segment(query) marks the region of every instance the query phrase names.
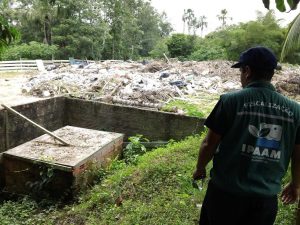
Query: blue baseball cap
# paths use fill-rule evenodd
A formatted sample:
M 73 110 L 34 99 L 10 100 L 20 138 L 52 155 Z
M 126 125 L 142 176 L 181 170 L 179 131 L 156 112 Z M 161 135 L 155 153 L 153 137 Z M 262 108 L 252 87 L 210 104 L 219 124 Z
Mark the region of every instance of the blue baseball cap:
M 263 47 L 259 46 L 259 47 L 250 48 L 241 54 L 238 63 L 235 64 L 230 67 L 233 68 L 240 68 L 241 66 L 245 66 L 247 65 L 251 67 L 249 68 L 253 68 L 261 70 L 271 70 L 276 69 L 277 65 L 277 60 L 275 55 L 270 49 Z

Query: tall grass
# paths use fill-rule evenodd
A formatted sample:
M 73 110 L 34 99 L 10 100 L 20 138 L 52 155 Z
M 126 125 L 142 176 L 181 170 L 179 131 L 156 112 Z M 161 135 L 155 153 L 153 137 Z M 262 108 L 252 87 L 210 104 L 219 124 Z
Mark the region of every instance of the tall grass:
M 114 161 L 106 173 L 106 177 L 91 189 L 80 194 L 76 202 L 63 206 L 46 201 L 36 202 L 27 197 L 18 201 L 4 201 L 0 207 L 0 218 L 1 224 L 27 225 L 36 224 L 40 225 L 47 224 L 65 225 L 68 224 L 85 225 L 120 224 L 124 225 L 141 224 L 166 225 L 170 224 L 187 225 L 197 224 L 202 201 L 205 193 L 205 187 L 203 191 L 193 188 L 191 181 L 192 174 L 195 167 L 199 147 L 202 137 L 198 136 L 194 136 L 180 142 L 173 142 L 163 148 L 159 148 L 140 157 L 134 165 L 127 165 L 121 161 Z M 289 225 L 294 224 L 294 219 L 295 205 L 287 206 L 283 206 L 280 202 L 276 225 Z M 290 175 L 287 175 L 284 182 L 287 183 Z

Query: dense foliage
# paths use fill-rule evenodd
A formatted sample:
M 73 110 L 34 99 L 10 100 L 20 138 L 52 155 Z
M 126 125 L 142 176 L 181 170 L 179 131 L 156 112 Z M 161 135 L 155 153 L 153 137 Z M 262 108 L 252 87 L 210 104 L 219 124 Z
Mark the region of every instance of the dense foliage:
M 49 46 L 44 54 L 39 54 L 41 58 L 49 59 L 49 55 L 57 59 L 67 59 L 71 57 L 85 59 L 131 59 L 135 60 L 144 57 L 164 58 L 165 56 L 185 60 L 212 60 L 217 59 L 236 60 L 241 52 L 250 47 L 261 45 L 271 48 L 279 58 L 288 28 L 281 28 L 272 10 L 265 14 L 258 13 L 256 20 L 229 26 L 225 21 L 232 18 L 226 14 L 228 10 L 224 9 L 217 15 L 222 25 L 219 29 L 203 37 L 196 36 L 196 29 L 202 30 L 208 26 L 205 15 L 198 17 L 191 8 L 183 11 L 183 30 L 187 27 L 189 35 L 182 33 L 174 33 L 170 36 L 172 29 L 165 13 L 159 14 L 147 0 L 102 0 L 90 1 L 76 0 L 72 1 L 60 0 L 51 1 L 43 0 L 19 0 L 15 1 L 3 0 L 0 4 L 0 16 L 7 19 L 10 24 L 14 24 L 21 34 L 20 42 L 15 42 L 15 46 L 0 52 L 0 59 L 5 60 L 11 59 L 36 57 L 36 54 L 15 53 L 17 49 L 23 50 L 25 44 L 31 46 L 30 42 L 42 43 Z M 299 46 L 285 44 L 289 51 L 284 57 L 286 62 L 299 63 Z M 291 8 L 297 1 L 289 1 Z M 290 39 L 295 40 L 295 35 L 290 35 Z M 293 29 L 293 34 L 297 34 L 297 29 Z
M 277 56 L 279 56 L 284 39 L 285 29 L 281 28 L 278 23 L 275 16 L 273 11 L 269 11 L 265 16 L 258 12 L 257 20 L 246 23 L 241 23 L 238 25 L 231 26 L 226 29 L 221 30 L 211 34 L 206 38 L 213 40 L 216 45 L 220 45 L 224 49 L 226 53 L 227 59 L 232 60 L 236 60 L 241 52 L 251 47 L 257 46 L 259 45 L 271 48 Z
M 1 55 L 2 60 L 10 60 L 31 59 L 52 59 L 53 57 L 57 52 L 57 46 L 53 45 L 50 46 L 46 44 L 36 42 L 32 41 L 34 42 L 29 42 L 28 44 L 22 43 L 24 44 L 16 45 L 11 47 L 6 51 L 3 52 L 2 57 Z
M 0 7 L 1 15 L 13 23 L 20 32 L 22 36 L 21 43 L 28 43 L 33 41 L 43 43 L 49 45 L 57 45 L 58 47 L 55 57 L 65 59 L 69 57 L 96 59 L 135 59 L 139 56 L 147 55 L 153 48 L 159 40 L 170 33 L 172 29 L 168 22 L 165 14 L 160 14 L 151 6 L 149 2 L 140 0 L 90 0 L 86 1 L 80 0 L 69 1 L 61 0 L 52 1 L 32 0 L 25 0 L 13 1 L 5 0 L 0 2 Z
M 2 49 L 12 42 L 13 40 L 17 39 L 19 35 L 18 31 L 7 22 L 5 18 L 0 15 L 0 53 Z
M 183 34 L 173 34 L 170 39 L 167 43 L 169 53 L 171 57 L 185 57 L 191 54 L 193 51 L 194 45 L 195 47 L 196 36 L 187 35 Z
M 256 20 L 245 23 L 241 23 L 236 25 L 226 26 L 221 27 L 217 30 L 207 35 L 203 38 L 194 35 L 174 34 L 165 42 L 168 48 L 168 51 L 171 57 L 178 57 L 182 59 L 198 60 L 198 61 L 219 59 L 232 60 L 237 60 L 241 52 L 242 52 L 251 47 L 257 46 L 259 45 L 271 48 L 279 58 L 283 43 L 285 38 L 286 28 L 281 28 L 272 10 L 265 14 L 258 12 Z M 296 62 L 295 57 L 287 58 L 288 62 Z M 156 48 L 165 49 L 162 44 Z M 158 55 L 159 49 L 155 49 L 154 52 Z

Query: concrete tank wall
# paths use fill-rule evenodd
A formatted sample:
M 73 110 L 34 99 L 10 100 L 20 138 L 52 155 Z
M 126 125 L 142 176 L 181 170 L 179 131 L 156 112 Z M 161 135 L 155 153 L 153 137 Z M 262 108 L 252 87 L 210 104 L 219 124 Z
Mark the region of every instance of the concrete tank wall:
M 152 141 L 157 140 L 162 140 L 166 141 L 172 139 L 179 140 L 189 135 L 198 134 L 203 130 L 204 119 L 200 119 L 195 117 L 190 117 L 168 113 L 147 110 L 131 107 L 127 107 L 89 101 L 67 98 L 66 101 L 66 121 L 67 125 L 106 131 L 111 131 L 120 133 L 124 133 L 126 137 L 140 134 Z
M 204 119 L 154 111 L 145 110 L 132 107 L 127 107 L 108 104 L 97 102 L 74 99 L 62 97 L 57 97 L 13 107 L 14 109 L 40 125 L 51 131 L 55 130 L 67 125 L 106 131 L 116 132 L 125 134 L 125 138 L 132 135 L 140 134 L 152 141 L 162 140 L 165 141 L 172 139 L 179 140 L 189 135 L 200 133 L 203 129 Z M 1 108 L 0 113 L 0 152 L 24 143 L 33 139 L 43 134 L 40 130 L 21 118 Z M 6 112 L 8 116 L 8 134 L 5 128 Z
M 58 129 L 64 126 L 65 116 L 65 97 L 57 97 L 26 104 L 13 107 L 12 108 L 30 119 L 36 123 L 42 126 L 51 131 Z M 35 127 L 25 120 L 14 114 L 10 112 L 6 112 L 6 109 L 0 109 L 0 153 L 8 149 L 16 146 L 31 140 L 43 134 L 39 129 Z M 5 128 L 6 124 L 5 121 L 8 120 L 8 135 Z M 6 119 L 5 113 L 9 117 Z M 7 144 L 7 138 L 8 140 L 8 147 Z

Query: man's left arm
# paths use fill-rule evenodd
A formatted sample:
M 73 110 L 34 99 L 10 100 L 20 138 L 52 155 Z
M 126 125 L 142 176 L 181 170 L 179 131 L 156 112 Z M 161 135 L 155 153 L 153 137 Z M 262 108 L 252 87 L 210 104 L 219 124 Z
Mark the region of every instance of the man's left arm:
M 300 193 L 300 144 L 296 144 L 294 148 L 291 160 L 291 174 L 292 176 L 291 181 L 283 190 L 281 196 L 282 202 L 285 204 L 290 204 L 294 203 L 298 200 Z

